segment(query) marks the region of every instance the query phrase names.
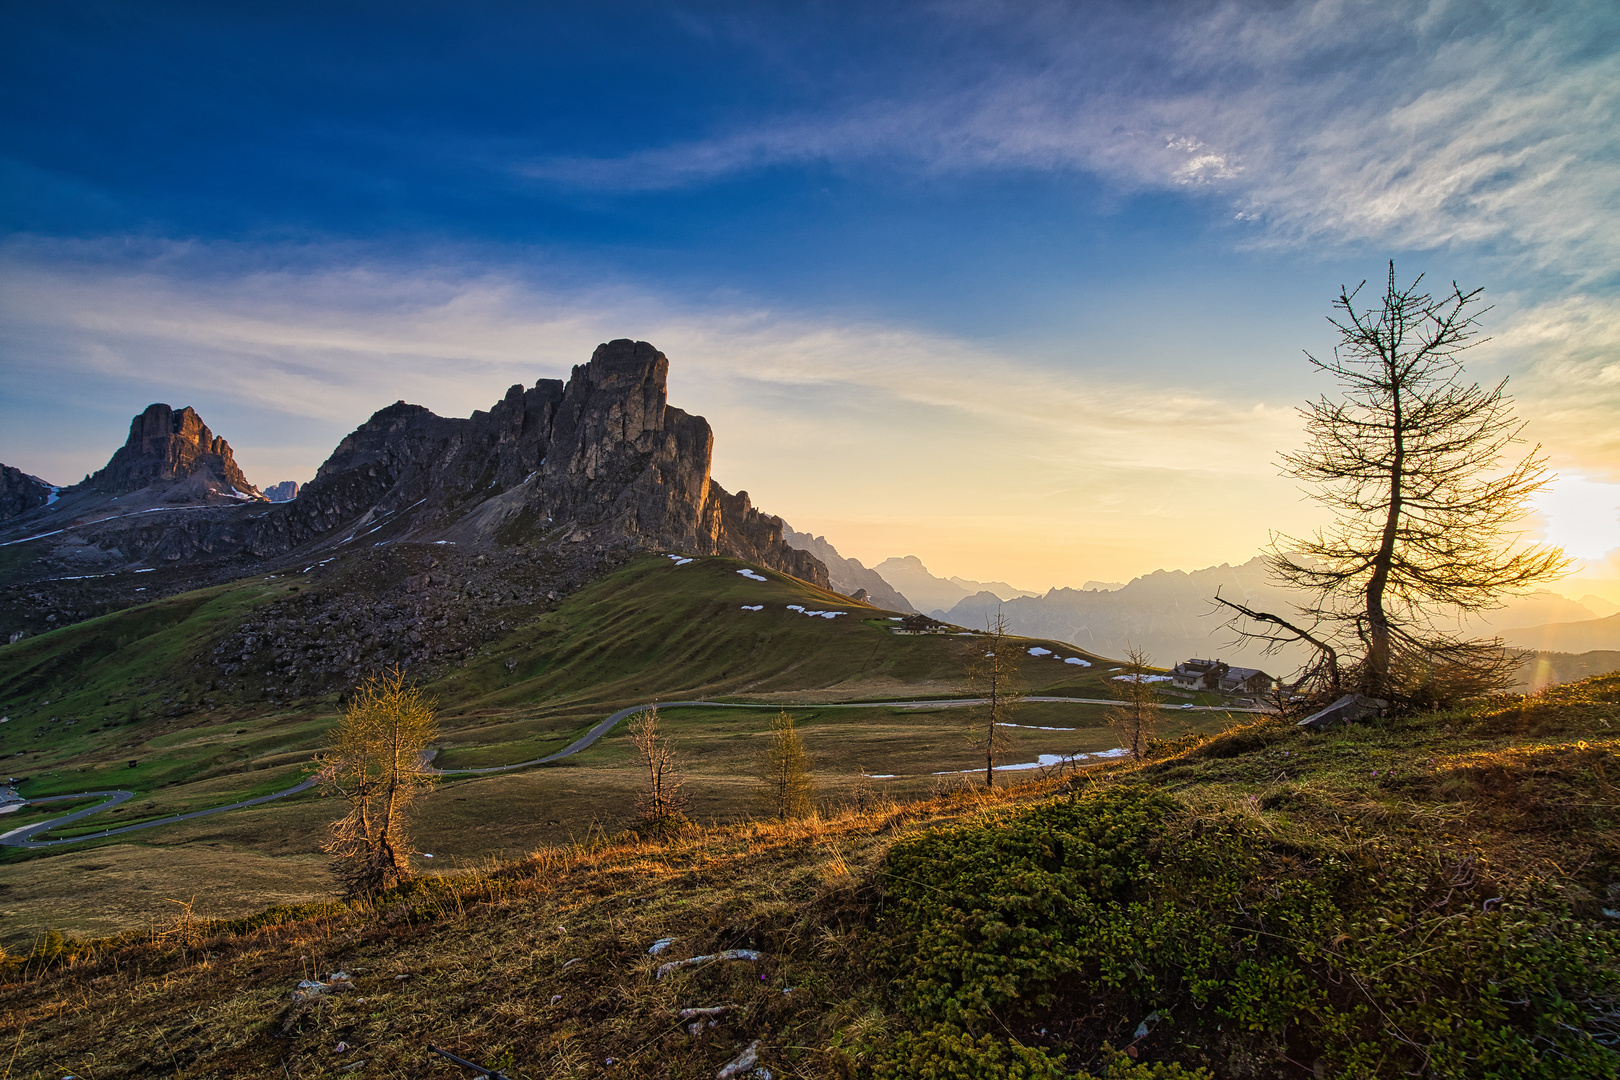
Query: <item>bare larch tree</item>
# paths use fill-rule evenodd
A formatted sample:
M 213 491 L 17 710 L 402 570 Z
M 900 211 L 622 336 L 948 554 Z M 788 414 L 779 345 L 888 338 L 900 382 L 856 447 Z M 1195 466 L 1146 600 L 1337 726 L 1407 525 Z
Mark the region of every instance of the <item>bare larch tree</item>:
M 1160 704 L 1161 699 L 1150 679 L 1152 674 L 1146 653 L 1140 647 L 1130 646 L 1127 650 L 1126 676 L 1115 676 L 1120 701 L 1106 710 L 1105 719 L 1120 741 L 1121 746 L 1130 751 L 1133 760 L 1141 760 L 1149 742 L 1157 731 L 1161 717 Z
M 1300 683 L 1320 692 L 1346 689 L 1410 704 L 1456 699 L 1504 685 L 1516 661 L 1496 640 L 1469 639 L 1462 630 L 1468 615 L 1499 606 L 1503 595 L 1558 575 L 1568 563 L 1560 549 L 1518 542 L 1529 499 L 1552 479 L 1538 445 L 1516 461 L 1505 460 L 1523 432 L 1503 380 L 1490 388 L 1464 381 L 1461 353 L 1487 339 L 1478 338 L 1480 290 L 1464 292 L 1455 283 L 1437 298 L 1421 291 L 1422 276 L 1403 288 L 1390 262 L 1385 292 L 1374 308 L 1356 306 L 1363 284 L 1340 292 L 1329 320 L 1339 337 L 1331 361 L 1306 354 L 1311 364 L 1339 381 L 1340 398 L 1322 397 L 1302 409 L 1309 440 L 1302 450 L 1282 455 L 1285 474 L 1305 482 L 1307 496 L 1333 511 L 1333 523 L 1307 538 L 1274 534 L 1266 558 L 1275 576 L 1310 597 L 1290 618 L 1221 599 L 1241 633 L 1274 649 L 1288 641 L 1305 642 L 1316 654 Z
M 658 710 L 654 706 L 632 717 L 628 727 L 641 765 L 647 774 L 645 786 L 637 804 L 639 820 L 643 829 L 655 834 L 677 831 L 686 822 L 685 811 L 688 801 L 683 789 L 684 781 L 678 768 L 672 742 L 660 731 Z
M 1023 697 L 1016 643 L 1010 634 L 1005 616 L 998 610 L 987 622 L 986 633 L 973 639 L 965 666 L 968 693 L 983 700 L 983 704 L 974 711 L 972 738 L 974 747 L 985 754 L 985 784 L 993 787 L 995 767 L 1013 747 L 1011 716 Z

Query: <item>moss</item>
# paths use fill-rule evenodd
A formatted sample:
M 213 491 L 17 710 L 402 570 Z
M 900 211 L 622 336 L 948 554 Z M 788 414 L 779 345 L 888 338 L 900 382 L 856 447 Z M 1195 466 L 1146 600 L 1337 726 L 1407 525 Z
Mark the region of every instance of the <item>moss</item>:
M 1476 866 L 1382 838 L 1312 849 L 1278 843 L 1268 830 L 1243 814 L 1193 814 L 1158 790 L 1122 785 L 1044 803 L 1010 817 L 940 830 L 895 844 L 885 869 L 889 898 L 868 952 L 898 1011 L 916 1025 L 889 1048 L 880 1076 L 1060 1076 L 1062 1061 L 1104 1068 L 1110 1043 L 1189 1068 L 1219 1066 L 1223 1075 L 1286 1075 L 1301 1062 L 1345 1078 L 1398 1075 L 1566 1078 L 1614 1076 L 1620 1057 L 1598 1040 L 1620 1000 L 1619 955 L 1608 933 L 1573 916 L 1553 889 L 1492 880 Z

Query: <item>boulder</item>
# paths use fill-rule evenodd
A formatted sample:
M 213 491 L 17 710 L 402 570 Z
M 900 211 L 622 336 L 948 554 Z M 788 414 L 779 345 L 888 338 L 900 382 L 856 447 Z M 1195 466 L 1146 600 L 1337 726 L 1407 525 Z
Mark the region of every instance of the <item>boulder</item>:
M 1300 721 L 1298 726 L 1321 730 L 1379 715 L 1389 708 L 1389 702 L 1353 693 L 1344 696 L 1325 708 Z

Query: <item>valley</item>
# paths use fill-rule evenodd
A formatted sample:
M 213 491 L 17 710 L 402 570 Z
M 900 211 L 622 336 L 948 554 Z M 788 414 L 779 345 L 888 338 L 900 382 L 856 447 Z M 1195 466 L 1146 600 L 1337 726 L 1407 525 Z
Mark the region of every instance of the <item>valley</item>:
M 655 702 L 703 699 L 713 704 L 665 709 L 700 821 L 735 822 L 759 813 L 752 775 L 772 714 L 790 706 L 815 760 L 815 779 L 828 808 L 875 798 L 916 798 L 974 777 L 965 708 L 927 703 L 957 697 L 972 634 L 897 636 L 895 617 L 777 572 L 716 556 L 684 562 L 652 554 L 635 557 L 555 605 L 526 605 L 520 583 L 494 611 L 509 627 L 466 657 L 425 670 L 422 686 L 440 702 L 441 729 L 433 765 L 447 774 L 423 806 L 419 827 L 434 870 L 520 856 L 537 846 L 629 827 L 638 779 L 622 725 L 571 757 L 531 769 L 480 776 L 455 775 L 544 757 L 568 747 L 613 713 Z M 311 901 L 333 896 L 330 880 L 309 868 L 331 810 L 313 791 L 298 791 L 284 800 L 104 838 L 99 833 L 271 795 L 299 785 L 340 711 L 340 696 L 304 675 L 277 678 L 279 652 L 244 679 L 241 655 L 216 643 L 241 641 L 245 628 L 266 626 L 361 575 L 382 598 L 414 583 L 422 560 L 454 566 L 441 548 L 403 544 L 382 565 L 369 553 L 315 568 L 199 590 L 22 641 L 7 650 L 0 695 L 11 722 L 0 730 L 0 754 L 32 799 L 113 788 L 135 792 L 130 801 L 40 835 L 36 843 L 86 837 L 71 850 L 0 848 L 0 944 L 15 948 L 48 929 L 108 934 L 168 913 L 170 899 L 197 897 L 197 912 L 221 917 L 245 914 L 255 902 L 229 872 L 207 875 L 201 890 L 191 861 L 170 862 L 171 851 L 202 842 L 224 847 L 249 880 L 278 881 L 277 894 Z M 1057 655 L 1027 657 L 1022 667 L 1033 699 L 1018 712 L 1016 762 L 1107 751 L 1116 744 L 1102 717 L 1111 663 L 1055 642 L 1031 639 L 1020 644 Z M 1223 729 L 1235 715 L 1218 706 L 1166 711 L 1166 736 Z M 141 880 L 145 900 L 120 898 L 119 877 L 77 870 L 110 859 Z M 319 671 L 334 648 L 317 636 L 294 663 Z M 266 693 L 260 680 L 309 689 L 289 700 Z M 28 820 L 4 818 L 7 830 L 27 830 Z

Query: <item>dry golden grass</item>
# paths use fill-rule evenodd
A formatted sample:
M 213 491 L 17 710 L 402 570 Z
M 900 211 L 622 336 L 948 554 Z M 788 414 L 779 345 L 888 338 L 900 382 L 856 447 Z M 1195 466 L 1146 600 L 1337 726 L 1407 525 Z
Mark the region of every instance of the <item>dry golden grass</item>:
M 908 806 L 887 802 L 796 822 L 752 822 L 687 832 L 666 843 L 597 840 L 539 850 L 520 862 L 421 881 L 413 893 L 373 908 L 334 906 L 321 913 L 233 933 L 200 925 L 183 911 L 134 941 L 98 949 L 0 988 L 0 1039 L 13 1059 L 8 1077 L 316 1076 L 356 1066 L 362 1076 L 451 1075 L 425 1054 L 430 1042 L 522 1077 L 711 1074 L 752 1039 L 763 1039 L 769 1058 L 806 1077 L 830 1074 L 821 1048 L 882 1019 L 861 980 L 856 941 L 882 883 L 882 858 L 892 840 L 906 831 L 1021 804 L 1052 789 L 1053 781 L 1036 781 L 1016 788 L 962 790 Z M 300 979 L 327 976 L 338 969 L 353 974 L 355 989 L 295 1009 L 290 994 Z M 764 960 L 719 962 L 657 978 L 658 964 L 730 948 L 758 949 Z M 693 1032 L 680 1008 L 734 1005 Z M 677 940 L 656 959 L 646 949 L 662 936 Z

